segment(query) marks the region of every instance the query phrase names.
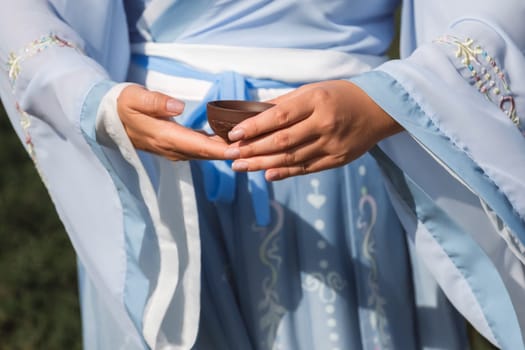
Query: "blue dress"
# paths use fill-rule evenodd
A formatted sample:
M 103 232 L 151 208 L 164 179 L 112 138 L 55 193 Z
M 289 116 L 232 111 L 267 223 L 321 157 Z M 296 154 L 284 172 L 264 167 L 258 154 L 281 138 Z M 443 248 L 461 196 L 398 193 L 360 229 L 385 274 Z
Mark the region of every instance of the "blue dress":
M 404 231 L 391 205 L 377 164 L 369 154 L 344 167 L 268 184 L 272 220 L 266 226 L 258 224 L 246 174 L 236 174 L 233 201 L 209 201 L 206 195 L 204 173 L 210 169 L 200 167 L 197 161 L 191 166 L 198 207 L 202 254 L 202 286 L 200 324 L 195 349 L 422 349 L 426 347 L 461 349 L 466 347 L 465 328 L 463 322 L 422 267 L 414 272 L 410 250 Z M 321 49 L 337 50 L 349 53 L 382 55 L 391 41 L 392 25 L 395 2 L 383 1 L 371 6 L 367 3 L 356 1 L 333 4 L 312 1 L 301 3 L 288 2 L 272 3 L 232 2 L 218 3 L 194 15 L 197 19 L 181 28 L 176 21 L 164 21 L 150 33 L 157 42 Z M 183 123 L 194 118 L 194 104 L 189 103 L 183 116 L 177 118 Z M 150 61 L 146 68 L 170 74 L 170 67 L 156 68 Z M 258 8 L 249 20 L 242 14 L 252 7 Z M 318 20 L 317 11 L 331 19 Z M 155 171 L 148 171 L 155 182 Z M 362 21 L 362 16 L 373 19 Z M 337 12 L 340 5 L 344 12 Z
M 435 290 L 415 291 L 409 251 L 403 230 L 391 207 L 375 162 L 368 154 L 345 167 L 274 183 L 272 187 L 272 223 L 266 227 L 256 226 L 250 199 L 247 195 L 245 177 L 241 176 L 235 202 L 229 206 L 211 204 L 196 185 L 199 200 L 203 260 L 203 278 L 201 322 L 196 349 L 218 348 L 231 349 L 420 349 L 430 345 L 445 349 L 464 349 L 464 325 L 441 293 Z M 425 293 L 437 294 L 434 306 L 417 305 L 416 294 Z M 199 184 L 200 170 L 194 166 L 195 183 Z
M 0 94 L 11 121 L 45 182 L 79 258 L 85 349 L 388 349 L 466 349 L 464 323 L 448 300 L 490 341 L 504 349 L 523 349 L 524 310 L 525 210 L 523 116 L 525 112 L 524 59 L 525 40 L 521 28 L 522 0 L 509 0 L 509 7 L 494 3 L 408 0 L 403 3 L 401 60 L 390 61 L 356 77 L 327 74 L 344 66 L 351 56 L 382 58 L 392 39 L 396 0 L 263 1 L 159 0 L 140 1 L 79 0 L 74 2 L 27 0 L 12 3 L 0 16 L 0 54 L 8 66 L 0 76 Z M 277 49 L 298 52 L 311 60 L 296 60 L 279 73 L 308 77 L 300 82 L 337 78 L 352 79 L 408 131 L 383 141 L 373 152 L 344 167 L 265 185 L 268 201 L 254 203 L 251 191 L 256 175 L 237 174 L 229 201 L 209 201 L 207 168 L 232 177 L 225 163 L 171 162 L 134 150 L 114 110 L 120 82 L 129 81 L 130 56 L 146 43 L 178 49 L 159 56 L 170 61 L 165 70 L 144 65 L 150 78 L 157 73 L 184 79 L 202 80 L 220 93 L 234 86 L 223 83 L 231 79 L 253 88 L 290 88 L 293 84 L 278 79 L 253 57 L 262 76 L 216 70 L 219 59 L 194 54 L 213 45 L 217 54 L 233 48 L 270 60 Z M 261 226 L 257 209 L 262 202 L 269 209 L 271 222 Z M 197 100 L 188 99 L 186 121 L 199 114 Z M 333 57 L 343 57 L 325 71 L 310 72 Z M 180 60 L 183 48 L 192 52 L 192 60 Z M 240 62 L 239 71 L 250 65 Z

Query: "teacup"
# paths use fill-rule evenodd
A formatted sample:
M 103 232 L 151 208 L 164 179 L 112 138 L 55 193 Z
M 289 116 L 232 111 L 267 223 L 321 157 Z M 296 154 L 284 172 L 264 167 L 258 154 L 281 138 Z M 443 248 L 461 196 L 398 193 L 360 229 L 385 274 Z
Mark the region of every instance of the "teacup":
M 227 142 L 229 143 L 228 134 L 237 124 L 248 118 L 256 115 L 270 108 L 275 105 L 268 103 L 251 101 L 235 100 L 219 100 L 209 102 L 207 103 L 207 116 L 210 127 L 213 131 Z

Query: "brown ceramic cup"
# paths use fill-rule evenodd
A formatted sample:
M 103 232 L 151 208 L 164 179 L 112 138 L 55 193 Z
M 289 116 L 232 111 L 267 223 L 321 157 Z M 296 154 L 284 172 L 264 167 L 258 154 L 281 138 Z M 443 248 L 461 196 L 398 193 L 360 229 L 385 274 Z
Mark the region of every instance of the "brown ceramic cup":
M 227 142 L 229 143 L 228 133 L 235 125 L 248 118 L 256 115 L 268 109 L 273 106 L 273 104 L 261 102 L 237 100 L 219 100 L 217 101 L 212 101 L 207 103 L 207 116 L 210 127 L 213 131 Z

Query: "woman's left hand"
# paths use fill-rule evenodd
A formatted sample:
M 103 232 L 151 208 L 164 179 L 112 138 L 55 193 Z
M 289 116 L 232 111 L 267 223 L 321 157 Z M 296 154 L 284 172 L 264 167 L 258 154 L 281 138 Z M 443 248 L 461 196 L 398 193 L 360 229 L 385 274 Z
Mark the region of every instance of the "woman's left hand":
M 399 132 L 403 129 L 363 91 L 351 82 L 339 80 L 309 84 L 271 101 L 275 106 L 266 111 L 239 124 L 229 134 L 230 140 L 235 141 L 225 153 L 226 157 L 235 158 L 232 166 L 235 171 L 247 171 L 266 170 L 265 179 L 272 181 L 341 166 L 359 157 L 382 139 Z

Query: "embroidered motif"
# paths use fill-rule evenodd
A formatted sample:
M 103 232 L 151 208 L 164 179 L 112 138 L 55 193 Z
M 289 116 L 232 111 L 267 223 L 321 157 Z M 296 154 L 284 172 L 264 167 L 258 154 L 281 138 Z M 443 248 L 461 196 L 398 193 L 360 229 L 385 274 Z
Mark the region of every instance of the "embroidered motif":
M 336 329 L 337 322 L 334 316 L 335 310 L 335 304 L 340 293 L 346 288 L 347 284 L 342 275 L 336 271 L 330 270 L 330 264 L 328 260 L 320 258 L 318 264 L 320 271 L 306 274 L 302 281 L 302 288 L 307 292 L 316 294 L 321 302 L 325 305 L 327 337 L 334 347 L 330 349 L 339 349 L 338 344 L 340 340 L 340 336 Z M 316 209 L 321 209 L 326 202 L 327 198 L 320 190 L 321 181 L 314 177 L 310 182 L 313 191 L 306 196 L 306 201 Z M 313 223 L 313 227 L 321 233 L 325 228 L 325 222 L 321 219 L 316 219 Z M 325 251 L 329 245 L 324 239 L 319 239 L 316 244 L 318 251 Z
M 373 229 L 377 219 L 377 205 L 375 199 L 369 194 L 366 187 L 362 187 L 361 192 L 361 197 L 359 203 L 359 216 L 357 220 L 357 228 L 362 231 L 364 235 L 363 242 L 361 247 L 363 256 L 368 263 L 370 271 L 368 275 L 367 284 L 369 292 L 368 304 L 372 310 L 369 316 L 369 322 L 372 329 L 377 333 L 377 337 L 373 338 L 375 349 L 392 349 L 391 338 L 388 329 L 389 327 L 385 309 L 386 302 L 380 291 L 380 287 L 378 281 L 378 269 L 375 254 L 375 242 L 373 234 Z M 366 170 L 364 167 L 358 171 L 362 177 L 366 174 Z M 369 207 L 369 215 L 366 215 L 365 207 Z
M 313 193 L 311 193 L 307 195 L 307 199 L 308 203 L 317 209 L 319 209 L 325 204 L 326 200 L 326 196 L 321 194 L 320 194 L 319 190 L 320 182 L 318 179 L 312 179 L 310 183 L 310 184 L 313 189 Z
M 17 53 L 11 52 L 8 57 L 7 63 L 9 79 L 13 87 L 21 71 L 21 64 L 27 59 L 53 46 L 74 48 L 76 50 L 83 51 L 75 45 L 75 44 L 64 39 L 55 34 L 51 33 L 31 42 L 29 45 Z
M 10 53 L 7 60 L 7 71 L 13 94 L 14 96 L 14 88 L 21 71 L 21 64 L 27 59 L 39 53 L 52 46 L 65 47 L 72 48 L 76 50 L 81 51 L 77 46 L 70 42 L 61 38 L 55 34 L 50 34 L 41 37 L 41 38 L 33 41 L 26 47 L 17 53 L 13 52 Z M 19 113 L 20 117 L 20 123 L 25 135 L 25 145 L 28 153 L 36 166 L 36 156 L 31 136 L 29 130 L 31 123 L 31 116 L 21 108 L 18 102 L 16 102 L 16 109 Z M 42 174 L 37 166 L 36 168 L 43 180 Z
M 331 271 L 326 274 L 319 273 L 317 272 L 308 274 L 303 281 L 302 286 L 306 291 L 311 292 L 318 293 L 320 300 L 324 303 L 333 303 L 336 301 L 337 293 L 341 291 L 346 287 L 346 283 L 339 273 Z M 326 269 L 328 266 L 320 267 Z
M 29 114 L 22 110 L 19 104 L 17 102 L 16 104 L 16 110 L 19 112 L 20 116 L 20 123 L 24 132 L 26 149 L 28 153 L 33 161 L 34 162 L 36 162 L 35 154 L 31 136 L 28 130 L 31 124 L 30 118 Z
M 262 330 L 266 332 L 265 344 L 262 344 L 262 349 L 271 349 L 275 342 L 280 322 L 287 309 L 281 305 L 279 298 L 279 294 L 277 290 L 278 276 L 282 259 L 279 253 L 279 244 L 280 238 L 279 233 L 283 227 L 284 219 L 284 209 L 276 202 L 271 200 L 271 205 L 276 214 L 276 224 L 272 227 L 259 248 L 259 256 L 261 263 L 270 270 L 271 274 L 263 279 L 262 284 L 263 297 L 258 306 L 263 313 L 262 317 L 260 318 L 259 325 Z M 264 227 L 254 226 L 255 231 L 265 232 L 268 228 Z
M 522 132 L 524 132 L 520 124 L 520 120 L 517 114 L 514 97 L 506 78 L 505 74 L 495 60 L 480 45 L 476 45 L 473 39 L 467 38 L 462 41 L 461 39 L 453 36 L 446 36 L 438 39 L 436 42 L 449 44 L 456 47 L 456 51 L 455 56 L 461 59 L 461 63 L 469 70 L 471 84 L 476 86 L 479 92 L 483 94 L 488 100 L 497 105 Z
M 335 329 L 337 322 L 334 317 L 337 294 L 344 290 L 347 284 L 340 274 L 333 271 L 325 273 L 317 272 L 307 274 L 302 282 L 302 286 L 305 291 L 312 293 L 317 293 L 319 298 L 325 306 L 325 310 L 327 318 L 326 324 L 328 331 L 328 339 L 333 343 L 339 342 L 339 335 L 336 329 Z M 324 270 L 328 269 L 328 262 L 325 260 L 321 260 L 319 264 L 320 268 Z

